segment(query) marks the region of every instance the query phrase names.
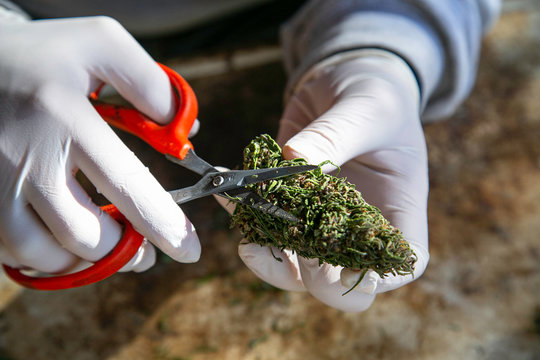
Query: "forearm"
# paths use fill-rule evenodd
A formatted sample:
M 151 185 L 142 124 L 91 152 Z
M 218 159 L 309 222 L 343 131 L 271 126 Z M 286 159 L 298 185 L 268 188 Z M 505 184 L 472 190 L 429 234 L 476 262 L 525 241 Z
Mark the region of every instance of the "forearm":
M 404 59 L 415 73 L 422 94 L 421 109 L 424 122 L 449 116 L 466 97 L 474 84 L 482 35 L 496 19 L 500 6 L 500 0 L 457 1 L 453 0 L 429 0 L 409 1 L 405 0 L 361 1 L 338 0 L 334 1 L 311 0 L 282 28 L 282 42 L 285 62 L 289 77 L 288 91 L 289 95 L 303 74 L 317 63 L 334 55 L 357 49 L 378 48 L 393 52 Z

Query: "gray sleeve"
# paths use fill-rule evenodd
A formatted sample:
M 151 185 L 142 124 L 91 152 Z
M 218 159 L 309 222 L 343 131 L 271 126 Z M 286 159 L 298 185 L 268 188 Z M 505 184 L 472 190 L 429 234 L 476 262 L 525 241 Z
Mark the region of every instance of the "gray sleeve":
M 311 0 L 300 9 L 297 14 L 282 27 L 281 36 L 285 65 L 289 75 L 288 91 L 292 89 L 303 73 L 320 61 L 337 53 L 364 48 L 376 48 L 388 50 L 402 57 L 414 71 L 420 86 L 422 97 L 422 117 L 425 122 L 450 116 L 469 94 L 475 81 L 482 35 L 495 21 L 500 12 L 501 0 Z
M 12 2 L 7 0 L 0 0 L 0 23 L 5 22 L 22 21 L 26 21 L 31 19 L 29 15 L 25 12 L 18 6 Z

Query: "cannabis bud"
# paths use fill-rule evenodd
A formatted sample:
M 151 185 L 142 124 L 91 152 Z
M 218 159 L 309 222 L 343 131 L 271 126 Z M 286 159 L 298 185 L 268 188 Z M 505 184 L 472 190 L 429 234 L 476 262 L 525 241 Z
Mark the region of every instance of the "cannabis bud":
M 294 251 L 299 255 L 306 258 L 317 258 L 319 262 L 364 271 L 371 269 L 383 277 L 389 274 L 407 275 L 413 273 L 416 256 L 399 230 L 391 225 L 382 215 L 379 209 L 367 203 L 353 185 L 344 179 L 325 174 L 320 170 L 325 161 L 312 171 L 250 185 L 249 189 L 300 219 L 299 223 L 290 222 L 256 210 L 248 206 L 239 204 L 232 217 L 232 227 L 238 226 L 245 239 L 250 242 Z M 243 165 L 244 169 L 252 169 L 301 165 L 308 164 L 304 159 L 283 160 L 280 146 L 268 135 L 261 135 L 253 140 L 245 149 Z

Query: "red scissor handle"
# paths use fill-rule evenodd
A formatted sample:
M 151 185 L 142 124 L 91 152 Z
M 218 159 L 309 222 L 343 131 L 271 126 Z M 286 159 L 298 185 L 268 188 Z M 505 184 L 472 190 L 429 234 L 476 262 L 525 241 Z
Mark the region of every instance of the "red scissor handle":
M 87 268 L 77 272 L 64 275 L 45 277 L 35 277 L 24 274 L 21 270 L 3 265 L 4 270 L 9 277 L 19 284 L 28 288 L 43 290 L 58 290 L 78 287 L 91 284 L 102 280 L 114 274 L 130 261 L 137 252 L 143 241 L 143 236 L 139 234 L 114 205 L 108 205 L 101 208 L 124 226 L 124 233 L 122 238 L 113 250 L 106 256 Z
M 175 93 L 177 106 L 177 111 L 173 120 L 168 125 L 159 125 L 135 109 L 104 103 L 96 103 L 95 107 L 98 112 L 109 124 L 135 135 L 144 140 L 160 153 L 168 154 L 183 160 L 189 150 L 193 148 L 188 136 L 197 116 L 198 108 L 195 94 L 189 85 L 181 76 L 171 69 L 159 63 L 168 76 Z M 137 252 L 143 241 L 143 236 L 136 232 L 131 224 L 112 203 L 101 208 L 124 226 L 124 233 L 122 238 L 115 248 L 106 256 L 84 270 L 66 275 L 42 277 L 34 277 L 24 274 L 18 269 L 3 265 L 6 274 L 15 281 L 25 287 L 42 290 L 59 290 L 83 286 L 100 281 L 114 274 L 130 261 Z M 96 101 L 100 89 L 90 96 Z
M 95 107 L 99 114 L 110 124 L 118 128 L 133 134 L 144 140 L 160 153 L 168 154 L 181 159 L 185 157 L 189 149 L 193 149 L 193 146 L 189 140 L 188 136 L 196 119 L 198 111 L 197 101 L 194 92 L 186 80 L 173 70 L 161 64 L 158 64 L 168 76 L 171 84 L 177 97 L 176 102 L 178 107 L 175 115 L 172 121 L 166 125 L 161 125 L 153 121 L 137 110 L 117 105 L 102 103 L 95 104 Z M 91 98 L 97 99 L 99 90 L 91 95 Z

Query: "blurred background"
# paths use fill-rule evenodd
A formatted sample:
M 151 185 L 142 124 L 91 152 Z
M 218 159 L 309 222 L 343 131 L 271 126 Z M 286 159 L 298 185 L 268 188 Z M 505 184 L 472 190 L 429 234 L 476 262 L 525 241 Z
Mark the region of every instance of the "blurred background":
M 223 359 L 508 359 L 529 360 L 540 359 L 540 2 L 506 0 L 501 19 L 485 38 L 476 86 L 471 96 L 450 120 L 425 126 L 430 165 L 429 231 L 431 259 L 426 274 L 410 285 L 378 296 L 369 311 L 350 315 L 327 307 L 305 293 L 283 292 L 262 282 L 245 267 L 237 256 L 238 230 L 229 228 L 229 216 L 209 197 L 182 206 L 197 229 L 203 248 L 200 263 L 185 265 L 174 262 L 161 253 L 156 266 L 143 274 L 118 274 L 98 284 L 60 292 L 42 292 L 22 289 L 0 274 L 0 359 L 146 360 Z M 198 154 L 213 164 L 234 168 L 241 164 L 243 147 L 255 136 L 265 132 L 275 136 L 282 109 L 282 94 L 286 79 L 280 61 L 278 26 L 299 4 L 295 0 L 285 5 L 263 5 L 263 11 L 247 12 L 199 31 L 156 39 L 139 39 L 154 57 L 172 67 L 188 79 L 199 99 L 201 129 L 193 141 Z M 197 177 L 172 165 L 137 138 L 118 133 L 167 189 L 190 185 Z M 104 201 L 94 194 L 96 202 Z

